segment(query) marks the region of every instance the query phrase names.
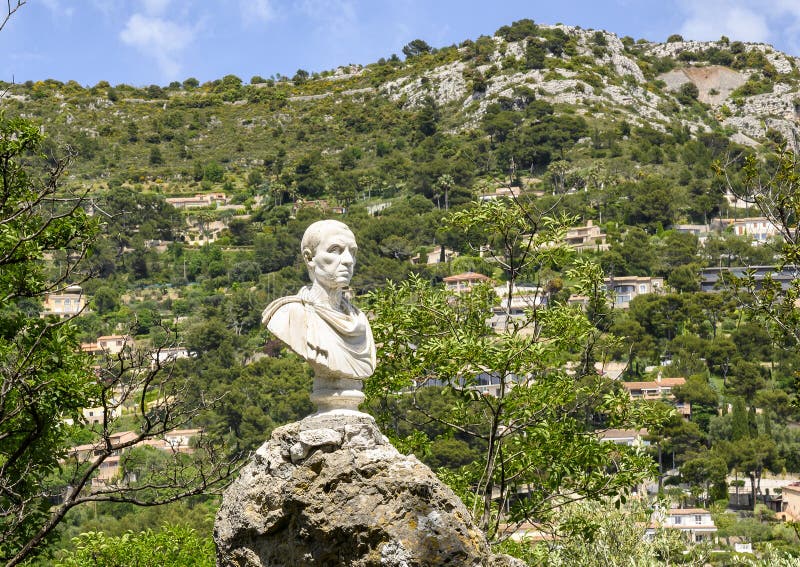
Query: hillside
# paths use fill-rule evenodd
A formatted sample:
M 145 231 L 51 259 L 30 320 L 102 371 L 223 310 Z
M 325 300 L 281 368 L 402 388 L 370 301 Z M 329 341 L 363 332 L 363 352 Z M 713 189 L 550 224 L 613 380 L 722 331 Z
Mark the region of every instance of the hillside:
M 755 234 L 757 208 L 726 193 L 748 177 L 742 156 L 769 157 L 783 144 L 796 151 L 800 132 L 800 60 L 764 45 L 736 41 L 692 42 L 673 35 L 667 43 L 636 41 L 606 32 L 522 20 L 456 46 L 435 48 L 418 39 L 408 44 L 400 57 L 313 74 L 243 80 L 232 75 L 202 85 L 192 78 L 164 86 L 82 85 L 48 80 L 1 86 L 0 112 L 33 120 L 47 133 L 46 156 L 73 155 L 63 186 L 87 191 L 90 212 L 104 231 L 86 262 L 95 277 L 81 284 L 88 309 L 76 322 L 83 343 L 122 334 L 144 348 L 174 342 L 186 351 L 174 368 L 189 400 L 214 399 L 220 402 L 186 424 L 243 451 L 254 450 L 274 427 L 309 412 L 310 370 L 269 336 L 259 317 L 268 301 L 296 291 L 307 278 L 297 250 L 304 228 L 315 219 L 336 216 L 352 227 L 360 247 L 353 289 L 362 297 L 413 275 L 439 289 L 449 276 L 476 271 L 502 285 L 510 273 L 490 258 L 498 243 L 474 225 L 459 231 L 442 221 L 449 212 L 467 210 L 477 200 L 511 195 L 542 218 L 568 217 L 577 227 L 558 233 L 577 258 L 599 265 L 598 303 L 588 299 L 571 265 L 541 259 L 514 274 L 520 284 L 546 298 L 542 305 L 582 306 L 603 356 L 585 357 L 579 348 L 563 347 L 550 362 L 605 382 L 599 391 L 642 395 L 642 384 L 660 384 L 651 402 L 668 402 L 682 409 L 648 438 L 660 481 L 682 484 L 681 498 L 703 506 L 728 497 L 726 476 L 730 471 L 760 479 L 763 471 L 800 473 L 800 435 L 796 375 L 800 365 L 797 349 L 746 305 L 739 289 L 712 289 L 725 267 L 770 266 L 785 249 L 775 231 Z M 422 454 L 429 465 L 456 471 L 476 460 L 483 447 L 430 422 L 418 430 L 395 418 L 391 434 Z M 153 524 L 155 516 L 133 521 L 125 509 L 109 507 L 99 513 L 110 533 Z M 86 526 L 103 527 L 96 517 L 71 516 L 62 543 Z M 774 536 L 750 527 L 749 536 L 795 544 L 797 537 L 786 530 Z M 130 412 L 113 425 L 119 431 L 134 425 Z M 54 255 L 49 269 L 60 275 L 65 259 Z M 194 525 L 207 530 L 209 521 L 197 510 Z M 420 397 L 436 409 L 450 399 Z M 399 402 L 389 409 L 409 416 L 413 411 Z M 584 426 L 592 432 L 596 416 L 587 411 Z
M 293 81 L 255 78 L 246 86 L 235 75 L 198 86 L 193 79 L 163 87 L 153 85 L 143 89 L 103 83 L 90 87 L 46 81 L 6 87 L 5 106 L 43 121 L 56 142 L 69 140 L 81 155 L 73 175 L 87 179 L 160 182 L 154 189 L 166 193 L 183 192 L 197 175 L 197 163 L 219 162 L 237 180 L 279 158 L 281 165 L 295 165 L 316 152 L 315 167 L 366 170 L 395 185 L 406 172 L 387 172 L 386 159 L 401 141 L 413 143 L 428 104 L 434 114 L 431 126 L 446 135 L 461 136 L 494 128 L 501 137 L 514 131 L 524 119 L 523 111 L 533 99 L 554 105 L 558 112 L 583 117 L 596 138 L 612 134 L 620 123 L 667 133 L 685 129 L 691 133 L 714 132 L 750 146 L 766 141 L 767 132 L 777 131 L 790 141 L 796 136 L 797 60 L 761 44 L 744 44 L 736 41 L 648 43 L 603 32 L 560 26 L 540 26 L 524 21 L 456 47 L 420 51 L 404 61 L 390 59 L 360 68 L 345 68 L 308 77 L 305 71 Z M 488 120 L 498 104 L 507 114 Z M 580 148 L 564 147 L 565 157 L 572 158 Z M 533 169 L 548 165 L 526 160 Z M 504 171 L 507 165 L 489 169 Z

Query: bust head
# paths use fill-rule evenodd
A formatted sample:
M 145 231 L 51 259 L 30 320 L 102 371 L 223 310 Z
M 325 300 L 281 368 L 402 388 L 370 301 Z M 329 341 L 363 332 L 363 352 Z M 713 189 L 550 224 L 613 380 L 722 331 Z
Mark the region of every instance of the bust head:
M 297 294 L 276 299 L 267 306 L 262 315 L 262 321 L 275 336 L 287 344 L 292 350 L 310 363 L 315 373 L 312 400 L 321 412 L 340 409 L 356 411 L 364 396 L 361 390 L 361 381 L 373 374 L 376 363 L 376 350 L 368 319 L 364 313 L 350 303 L 347 291 L 353 272 L 357 248 L 353 233 L 344 223 L 334 220 L 314 222 L 306 230 L 301 242 L 301 250 L 312 284 L 299 290 Z
M 356 258 L 357 247 L 354 235 L 347 225 L 339 221 L 333 220 L 323 220 L 311 224 L 306 230 L 301 242 L 301 248 L 303 259 L 306 264 L 312 284 L 317 285 L 330 292 L 334 290 L 348 287 L 353 274 Z

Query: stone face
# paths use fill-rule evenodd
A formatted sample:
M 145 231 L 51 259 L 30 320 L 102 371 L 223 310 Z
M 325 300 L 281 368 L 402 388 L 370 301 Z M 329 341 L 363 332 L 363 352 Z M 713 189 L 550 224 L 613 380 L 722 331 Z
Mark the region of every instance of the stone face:
M 431 470 L 413 456 L 402 455 L 383 437 L 370 416 L 354 412 L 335 412 L 315 416 L 275 429 L 270 440 L 257 451 L 225 494 L 216 520 L 214 537 L 217 545 L 217 565 L 255 566 L 393 566 L 398 567 L 445 566 L 519 565 L 510 558 L 492 555 L 482 533 L 471 523 L 468 511 L 451 490 L 438 480 Z

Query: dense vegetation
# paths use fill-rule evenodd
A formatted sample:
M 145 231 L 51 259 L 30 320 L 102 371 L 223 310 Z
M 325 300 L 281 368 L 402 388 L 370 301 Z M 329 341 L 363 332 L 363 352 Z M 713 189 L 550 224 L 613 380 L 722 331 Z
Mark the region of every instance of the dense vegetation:
M 3 86 L 2 112 L 8 118 L 23 117 L 46 126 L 45 155 L 55 165 L 68 145 L 77 155 L 61 185 L 64 191 L 84 191 L 102 232 L 85 264 L 98 276 L 83 283 L 91 308 L 74 322 L 84 343 L 108 334 L 129 333 L 140 347 L 161 345 L 173 335 L 193 356 L 175 361 L 174 376 L 187 382 L 186 403 L 220 400 L 190 421 L 233 452 L 254 450 L 275 426 L 309 413 L 309 369 L 272 339 L 259 323 L 263 305 L 302 286 L 306 275 L 296 253 L 303 230 L 313 220 L 340 213 L 359 239 L 359 264 L 353 284 L 357 294 L 381 293 L 389 281 L 438 286 L 444 276 L 469 270 L 543 287 L 553 305 L 563 305 L 585 285 L 570 263 L 542 259 L 509 271 L 480 252 L 481 245 L 498 243 L 482 226 L 455 227 L 442 221 L 451 212 L 475 211 L 471 202 L 502 187 L 518 187 L 523 207 L 600 225 L 608 236 L 610 250 L 584 252 L 578 259 L 602 267 L 601 276 L 664 276 L 668 293 L 635 297 L 628 310 L 615 310 L 602 299 L 590 304 L 591 340 L 604 337 L 602 357 L 567 343 L 547 363 L 581 363 L 585 379 L 596 360 L 627 361 L 627 381 L 660 374 L 688 378 L 674 394 L 693 407 L 691 421 L 676 416 L 650 430 L 654 465 L 665 484 L 684 482 L 701 505 L 727 498 L 726 474 L 734 470 L 757 481 L 763 471 L 800 473 L 796 374 L 800 363 L 795 343 L 745 305 L 735 288 L 708 294 L 699 291 L 699 270 L 707 266 L 772 265 L 785 249 L 779 241 L 756 245 L 749 239 L 723 231 L 704 240 L 676 229 L 681 223 L 706 224 L 714 217 L 756 214 L 756 207 L 735 209 L 723 196 L 728 186 L 741 187 L 751 174 L 739 156 L 769 154 L 786 136 L 773 128 L 747 147 L 721 119 L 745 112 L 747 100 L 780 84 L 796 89 L 798 70 L 779 71 L 762 50 L 733 41 L 683 49 L 676 58 L 656 54 L 647 43 L 624 38 L 618 47 L 642 72 L 643 81 L 611 64 L 617 38 L 603 32 L 542 26 L 525 19 L 463 45 L 434 49 L 420 39 L 407 45 L 405 61 L 394 56 L 363 68 L 265 79 L 254 76 L 248 85 L 233 75 L 201 85 L 195 80 L 142 88 L 101 82 L 91 87 L 48 80 Z M 69 512 L 50 554 L 81 532 L 106 532 L 81 536 L 64 565 L 78 564 L 112 538 L 182 520 L 207 537 L 214 500 L 205 498 L 139 513 L 127 505 L 105 504 Z M 487 446 L 431 422 L 414 434 L 415 410 L 398 403 L 393 434 L 456 485 L 470 476 L 467 469 Z M 669 90 L 659 74 L 682 66 L 708 63 L 746 72 L 749 78 L 719 107 L 703 103 L 693 82 Z M 232 204 L 180 210 L 164 199 L 221 192 Z M 750 539 L 797 543 L 795 533 L 742 526 Z M 437 264 L 410 263 L 440 244 L 458 253 L 452 261 Z M 653 102 L 657 116 L 608 95 L 614 88 Z M 428 410 L 443 411 L 446 397 L 421 394 Z M 192 549 L 211 550 L 191 532 L 179 533 Z M 581 426 L 597 426 L 596 407 L 587 404 Z M 444 68 L 462 88 L 457 97 L 447 93 Z M 52 277 L 64 276 L 67 258 L 54 257 Z M 153 533 L 122 543 L 146 547 Z M 122 431 L 134 424 L 124 416 L 113 426 Z M 727 179 L 716 172 L 714 163 L 725 164 Z

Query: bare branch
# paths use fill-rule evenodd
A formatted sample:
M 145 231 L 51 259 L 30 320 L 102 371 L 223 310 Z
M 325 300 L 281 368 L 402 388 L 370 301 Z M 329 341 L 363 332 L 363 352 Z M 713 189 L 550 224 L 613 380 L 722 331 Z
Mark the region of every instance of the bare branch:
M 5 14 L 0 20 L 0 31 L 2 30 L 10 19 L 13 14 L 21 7 L 27 3 L 27 0 L 18 0 L 14 1 L 10 0 L 6 0 L 7 9 Z

